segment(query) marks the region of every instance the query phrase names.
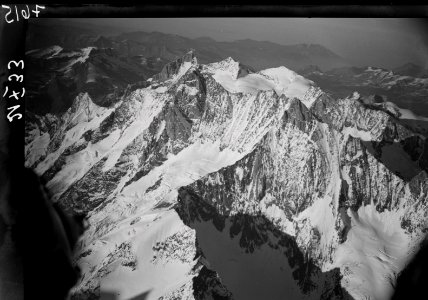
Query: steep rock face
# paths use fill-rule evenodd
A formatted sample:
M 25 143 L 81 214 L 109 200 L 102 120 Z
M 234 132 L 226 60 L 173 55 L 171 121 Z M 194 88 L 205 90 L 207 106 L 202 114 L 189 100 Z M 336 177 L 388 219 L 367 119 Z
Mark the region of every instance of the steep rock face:
M 71 107 L 61 117 L 48 122 L 49 117 L 44 117 L 45 130 L 40 120 L 28 125 L 26 164 L 45 178 L 55 201 L 68 211 L 85 214 L 90 225 L 80 244 L 76 262 L 82 269 L 83 277 L 73 292 L 75 298 L 98 297 L 104 292 L 114 290 L 123 300 L 143 293 L 150 299 L 260 298 L 268 295 L 271 299 L 282 298 L 290 292 L 295 298 L 331 299 L 374 297 L 385 300 L 392 291 L 391 284 L 426 230 L 427 177 L 426 172 L 426 139 L 403 125 L 390 113 L 365 105 L 355 97 L 334 100 L 312 82 L 283 67 L 254 72 L 230 58 L 210 65 L 199 65 L 192 52 L 166 67 L 161 74 L 150 79 L 147 87 L 128 90 L 114 105 L 103 107 L 96 104 L 88 93 L 79 93 Z M 259 287 L 248 274 L 256 274 L 260 280 Z M 254 286 L 247 290 L 239 289 L 244 284 Z M 270 282 L 264 279 L 271 275 L 276 278 Z M 35 154 L 35 144 L 42 149 Z
M 155 80 L 160 81 L 164 81 L 170 78 L 174 75 L 177 75 L 180 70 L 180 67 L 186 63 L 192 63 L 192 60 L 196 59 L 195 58 L 193 52 L 190 52 L 178 59 L 165 65 L 159 74 L 157 74 L 152 78 Z
M 428 199 L 423 189 L 412 190 L 412 186 L 418 185 L 427 187 L 426 172 L 420 169 L 414 161 L 404 161 L 405 167 L 412 168 L 413 177 L 409 177 L 387 165 L 403 163 L 401 156 L 394 156 L 395 161 L 385 163 L 382 155 L 374 155 L 372 145 L 378 141 L 385 144 L 380 151 L 387 151 L 388 143 L 399 142 L 412 136 L 417 139 L 424 139 L 410 132 L 381 111 L 370 111 L 351 99 L 335 101 L 324 96 L 319 98 L 309 110 L 298 100 L 291 101 L 277 129 L 272 129 L 250 154 L 230 166 L 208 175 L 188 186 L 181 199 L 189 191 L 213 207 L 220 215 L 227 216 L 239 214 L 263 215 L 284 232 L 294 237 L 301 249 L 317 262 L 323 272 L 338 266 L 344 272 L 343 286 L 357 299 L 366 296 L 387 299 L 392 291 L 388 283 L 381 289 L 368 291 L 360 287 L 354 287 L 348 282 L 365 280 L 359 271 L 361 262 L 357 260 L 357 266 L 353 267 L 350 262 L 342 265 L 342 251 L 347 245 L 347 237 L 352 226 L 361 217 L 365 217 L 362 211 L 372 209 L 370 217 L 394 214 L 394 229 L 374 228 L 370 230 L 380 230 L 378 238 L 382 247 L 380 263 L 368 268 L 375 273 L 382 266 L 384 275 L 378 274 L 373 277 L 386 276 L 393 281 L 397 273 L 405 264 L 407 253 L 414 245 L 407 236 L 416 238 L 426 232 L 426 214 L 419 209 Z M 382 233 L 389 237 L 391 229 L 394 237 L 407 243 L 402 248 L 381 239 Z M 364 225 L 369 228 L 375 224 L 371 219 Z M 404 147 L 401 154 L 409 156 Z M 363 252 L 372 252 L 369 246 Z M 187 222 L 192 223 L 192 218 Z

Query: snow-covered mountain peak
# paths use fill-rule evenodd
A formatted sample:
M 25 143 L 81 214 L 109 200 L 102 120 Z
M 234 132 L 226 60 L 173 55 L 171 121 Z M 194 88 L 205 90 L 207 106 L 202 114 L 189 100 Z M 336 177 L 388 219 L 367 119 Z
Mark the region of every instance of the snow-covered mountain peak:
M 236 79 L 237 79 L 239 74 L 240 67 L 240 63 L 239 62 L 234 60 L 231 56 L 221 61 L 208 64 L 203 66 L 202 71 L 204 73 L 208 73 L 213 75 L 218 74 L 226 74 L 231 77 L 229 78 Z
M 153 77 L 153 81 L 163 82 L 169 80 L 176 81 L 188 71 L 191 67 L 196 67 L 198 63 L 194 52 L 195 51 L 191 50 L 183 56 L 165 65 L 160 73 L 154 76 Z
M 428 148 L 426 141 L 399 123 L 392 114 L 362 103 L 360 94 L 338 99 L 322 91 L 315 83 L 284 67 L 254 72 L 232 59 L 199 66 L 193 52 L 168 64 L 149 82 L 129 91 L 107 107 L 98 106 L 89 93 L 79 93 L 69 109 L 58 119 L 43 118 L 29 127 L 26 150 L 26 163 L 45 179 L 54 198 L 65 210 L 87 214 L 90 226 L 80 244 L 76 260 L 84 275 L 74 291 L 75 299 L 97 298 L 106 289 L 117 291 L 120 299 L 129 299 L 150 289 L 149 299 L 193 299 L 209 290 L 230 299 L 229 289 L 236 299 L 265 298 L 280 299 L 292 292 L 292 298 L 329 299 L 346 299 L 346 291 L 359 300 L 373 296 L 383 300 L 382 291 L 363 280 L 370 273 L 375 283 L 393 279 L 405 264 L 406 252 L 411 251 L 426 228 L 423 205 L 427 197 L 427 164 L 422 155 Z M 391 267 L 392 256 L 400 263 Z M 357 259 L 360 265 L 353 264 L 351 258 Z
M 271 90 L 275 91 L 278 96 L 284 95 L 289 98 L 296 98 L 303 101 L 309 108 L 315 99 L 309 99 L 308 92 L 313 95 L 315 84 L 311 81 L 284 67 L 272 68 L 255 73 L 249 73 L 243 76 L 237 76 L 240 74 L 241 66 L 238 62 L 229 59 L 217 63 L 211 64 L 206 66 L 205 72 L 211 73 L 213 78 L 228 91 L 231 93 L 256 94 L 260 91 L 264 91 Z M 321 92 L 318 88 L 319 94 Z
M 290 98 L 296 98 L 304 102 L 304 103 L 309 109 L 315 99 L 310 99 L 309 94 L 313 95 L 322 92 L 318 88 L 316 93 L 314 88 L 316 83 L 307 79 L 293 71 L 283 66 L 276 68 L 272 68 L 261 71 L 258 73 L 260 74 L 274 83 L 275 87 L 274 88 L 278 95 L 284 94 L 286 96 Z
M 73 123 L 74 126 L 82 122 L 89 122 L 94 118 L 100 115 L 105 109 L 94 103 L 88 93 L 80 93 L 75 99 L 72 105 L 62 117 L 63 119 Z

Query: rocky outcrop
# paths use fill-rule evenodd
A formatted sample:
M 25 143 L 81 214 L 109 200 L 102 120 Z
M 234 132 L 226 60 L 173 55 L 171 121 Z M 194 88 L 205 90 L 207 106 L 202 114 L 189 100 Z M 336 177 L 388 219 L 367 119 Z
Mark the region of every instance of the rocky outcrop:
M 165 65 L 159 74 L 156 74 L 153 78 L 153 80 L 158 81 L 164 81 L 170 78 L 174 75 L 177 75 L 180 69 L 180 67 L 182 67 L 184 63 L 192 63 L 192 62 L 195 58 L 193 51 L 190 51 L 190 52 L 174 61 L 171 62 Z

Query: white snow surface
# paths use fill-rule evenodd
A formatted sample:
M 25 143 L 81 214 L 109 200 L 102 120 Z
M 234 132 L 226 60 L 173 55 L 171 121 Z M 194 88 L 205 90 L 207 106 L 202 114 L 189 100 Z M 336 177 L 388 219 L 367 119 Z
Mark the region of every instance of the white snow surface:
M 364 299 L 368 297 L 372 299 L 385 300 L 391 298 L 393 291 L 393 285 L 399 272 L 403 269 L 408 260 L 408 256 L 412 243 L 409 237 L 401 227 L 400 214 L 394 211 L 385 211 L 381 213 L 377 212 L 374 205 L 361 206 L 357 212 L 348 209 L 348 215 L 351 216 L 351 228 L 348 233 L 346 242 L 338 246 L 336 254 L 336 262 L 345 276 L 342 280 L 343 287 L 356 299 Z
M 26 145 L 25 149 L 26 157 L 26 166 L 31 166 L 39 160 L 39 158 L 45 155 L 50 141 L 50 137 L 49 133 L 46 132 L 39 136 L 34 139 L 30 144 Z
M 228 57 L 228 58 L 219 62 L 217 62 L 206 65 L 203 66 L 203 71 L 212 75 L 214 75 L 217 73 L 228 73 L 232 79 L 237 79 L 239 72 L 240 67 L 239 66 L 239 62 L 238 62 L 234 60 L 230 57 Z
M 139 180 L 131 184 L 124 189 L 122 193 L 125 196 L 130 196 L 136 198 L 142 198 L 147 188 L 151 186 L 160 178 L 162 178 L 162 184 L 167 186 L 170 190 L 175 190 L 182 186 L 187 185 L 208 174 L 216 171 L 233 163 L 243 156 L 243 154 L 229 149 L 220 150 L 219 146 L 219 142 L 214 143 L 208 142 L 197 142 L 184 149 L 176 155 L 171 154 L 166 162 Z
M 189 95 L 194 96 L 198 93 L 198 89 L 194 87 L 186 85 L 187 84 L 179 84 L 181 85 L 177 88 L 180 90 L 180 89 L 185 92 L 185 93 Z
M 184 225 L 174 210 L 156 212 L 150 211 L 136 214 L 131 218 L 118 225 L 108 234 L 90 244 L 88 248 L 92 251 L 90 255 L 81 259 L 79 265 L 86 276 L 74 289 L 85 289 L 99 281 L 101 294 L 106 293 L 117 295 L 115 299 L 122 300 L 129 299 L 147 293 L 147 300 L 154 300 L 179 288 L 191 280 L 195 274 L 191 271 L 195 263 L 194 259 L 196 252 L 194 245 L 195 241 L 195 232 Z M 164 256 L 160 256 L 155 263 L 152 259 L 162 253 L 153 252 L 153 248 L 158 242 L 162 243 L 172 239 L 176 235 L 180 243 L 176 244 L 175 252 L 171 254 L 171 258 L 167 257 L 169 253 Z M 123 243 L 130 246 L 124 251 L 114 251 Z M 135 263 L 135 268 L 123 265 L 127 263 Z M 186 294 L 190 295 L 194 291 L 190 289 Z M 97 266 L 92 270 L 90 266 Z M 111 256 L 117 258 L 110 260 Z M 182 235 L 186 231 L 190 233 Z M 97 277 L 103 275 L 102 279 Z
M 290 98 L 304 99 L 304 97 L 310 87 L 314 85 L 313 81 L 308 80 L 292 71 L 284 67 L 265 69 L 257 73 L 247 75 L 243 77 L 236 78 L 237 74 L 235 68 L 227 69 L 218 68 L 213 74 L 213 78 L 219 83 L 228 91 L 232 93 L 257 94 L 259 91 L 274 90 L 279 97 L 282 94 Z
M 65 134 L 63 141 L 57 150 L 47 155 L 45 159 L 40 162 L 35 169 L 36 173 L 41 175 L 49 169 L 66 149 L 79 141 L 83 133 L 90 129 L 97 128 L 102 121 L 114 108 L 107 109 L 94 104 L 87 93 L 80 94 L 76 97 L 74 105 L 79 107 L 76 114 L 71 114 L 71 108 L 62 117 L 63 121 L 62 130 Z M 85 174 L 90 167 L 96 162 L 109 150 L 109 143 L 117 137 L 114 133 L 105 140 L 102 140 L 93 145 L 91 144 L 85 149 L 74 154 L 67 158 L 67 167 L 58 172 L 52 180 L 48 182 L 47 186 L 51 189 L 54 199 L 58 196 L 71 184 Z M 44 145 L 47 147 L 47 141 L 45 141 Z M 36 140 L 39 146 L 41 142 Z M 65 130 L 68 126 L 72 128 Z
M 137 113 L 131 124 L 122 131 L 120 138 L 117 142 L 110 146 L 109 155 L 103 169 L 104 172 L 113 167 L 119 158 L 123 150 L 144 130 L 150 125 L 153 119 L 162 109 L 167 98 L 163 96 L 158 97 L 151 89 L 141 89 L 134 92 L 131 97 L 134 102 Z

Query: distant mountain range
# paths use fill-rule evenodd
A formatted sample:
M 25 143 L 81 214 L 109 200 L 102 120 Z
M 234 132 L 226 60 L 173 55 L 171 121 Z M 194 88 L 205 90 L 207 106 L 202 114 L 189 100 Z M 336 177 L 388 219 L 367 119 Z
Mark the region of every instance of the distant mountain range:
M 396 74 L 405 76 L 409 76 L 423 78 L 428 78 L 428 69 L 417 65 L 412 63 L 407 63 L 403 65 L 393 69 L 392 71 Z
M 285 65 L 293 69 L 300 69 L 309 65 L 317 65 L 322 69 L 328 69 L 336 67 L 348 65 L 344 59 L 330 50 L 320 45 L 312 44 L 282 45 L 266 41 L 257 41 L 249 39 L 238 40 L 231 42 L 218 42 L 209 38 L 204 38 L 190 39 L 175 35 L 166 34 L 157 32 L 148 33 L 144 32 L 134 32 L 130 33 L 124 33 L 116 38 L 117 42 L 126 40 L 134 42 L 130 51 L 145 51 L 145 55 L 158 55 L 161 57 L 172 59 L 191 48 L 195 49 L 201 63 L 209 63 L 224 59 L 228 57 L 234 57 L 244 64 L 249 65 L 258 70 L 273 67 L 279 65 Z M 130 55 L 135 54 L 131 52 Z
M 363 96 L 368 96 L 376 94 L 383 97 L 383 99 L 393 102 L 402 108 L 409 109 L 423 116 L 428 116 L 428 104 L 426 100 L 428 93 L 428 78 L 415 77 L 409 74 L 422 75 L 424 69 L 414 67 L 410 63 L 393 71 L 380 68 L 370 67 L 345 67 L 337 68 L 322 72 L 320 69 L 314 66 L 303 69 L 299 71 L 300 74 L 314 81 L 324 90 L 332 94 L 336 97 L 345 97 L 357 91 Z
M 58 45 L 64 48 L 79 48 L 95 46 L 111 47 L 119 51 L 120 55 L 125 57 L 141 55 L 148 57 L 155 57 L 164 60 L 172 61 L 185 54 L 191 48 L 195 50 L 201 63 L 210 63 L 230 57 L 234 57 L 244 64 L 249 65 L 258 70 L 281 65 L 297 70 L 310 65 L 316 65 L 325 70 L 350 64 L 344 59 L 332 51 L 321 45 L 313 44 L 282 45 L 266 41 L 257 41 L 246 39 L 230 42 L 219 42 L 207 37 L 193 39 L 171 34 L 156 32 L 147 33 L 143 31 L 129 32 L 119 34 L 119 30 L 111 30 L 103 27 L 77 23 L 68 23 L 56 19 L 54 20 L 43 20 L 43 22 L 30 22 L 27 40 L 27 46 L 28 50 Z
M 345 60 L 322 45 L 312 44 L 282 45 L 270 42 L 246 39 L 230 42 L 219 42 L 207 37 L 192 39 L 176 35 L 157 32 L 124 32 L 118 28 L 74 22 L 68 22 L 58 19 L 45 19 L 30 23 L 27 36 L 27 82 L 28 90 L 27 109 L 40 114 L 50 113 L 61 114 L 68 109 L 78 92 L 88 92 L 92 99 L 97 105 L 106 106 L 129 90 L 149 85 L 145 81 L 156 74 L 160 73 L 164 65 L 181 57 L 190 49 L 194 49 L 199 63 L 206 64 L 232 57 L 254 72 L 271 67 L 285 66 L 315 81 L 326 91 L 332 93 L 337 97 L 345 97 L 357 91 L 364 96 L 379 94 L 403 108 L 418 111 L 420 115 L 428 116 L 428 106 L 426 102 L 428 70 L 411 63 L 389 70 L 372 67 L 353 67 Z M 85 56 L 82 49 L 93 49 Z M 56 50 L 61 53 L 48 53 Z
M 26 41 L 27 65 L 26 69 L 28 90 L 27 109 L 39 114 L 51 113 L 60 114 L 68 109 L 78 92 L 88 92 L 95 103 L 102 106 L 108 105 L 123 94 L 129 85 L 136 87 L 143 85 L 145 80 L 160 72 L 163 66 L 187 53 L 189 49 L 194 49 L 200 63 L 210 63 L 232 57 L 236 58 L 244 65 L 250 66 L 253 71 L 281 65 L 297 70 L 313 65 L 327 69 L 346 66 L 346 62 L 339 56 L 321 45 L 303 44 L 285 46 L 269 42 L 254 41 L 249 39 L 231 42 L 219 42 L 207 37 L 192 39 L 170 34 L 155 32 L 148 33 L 143 31 L 122 33 L 120 29 L 75 22 L 68 22 L 58 19 L 44 19 L 37 22 L 30 21 Z
M 39 114 L 52 113 L 58 114 L 67 110 L 78 93 L 83 91 L 89 93 L 96 104 L 102 106 L 107 106 L 116 101 L 122 94 L 129 84 L 145 80 L 154 72 L 149 60 L 144 66 L 136 59 L 120 57 L 117 52 L 110 48 L 104 48 L 88 47 L 80 49 L 68 50 L 56 45 L 47 48 L 28 51 L 26 59 L 26 82 L 27 92 L 26 105 L 27 109 Z M 159 66 L 155 66 L 156 71 Z

